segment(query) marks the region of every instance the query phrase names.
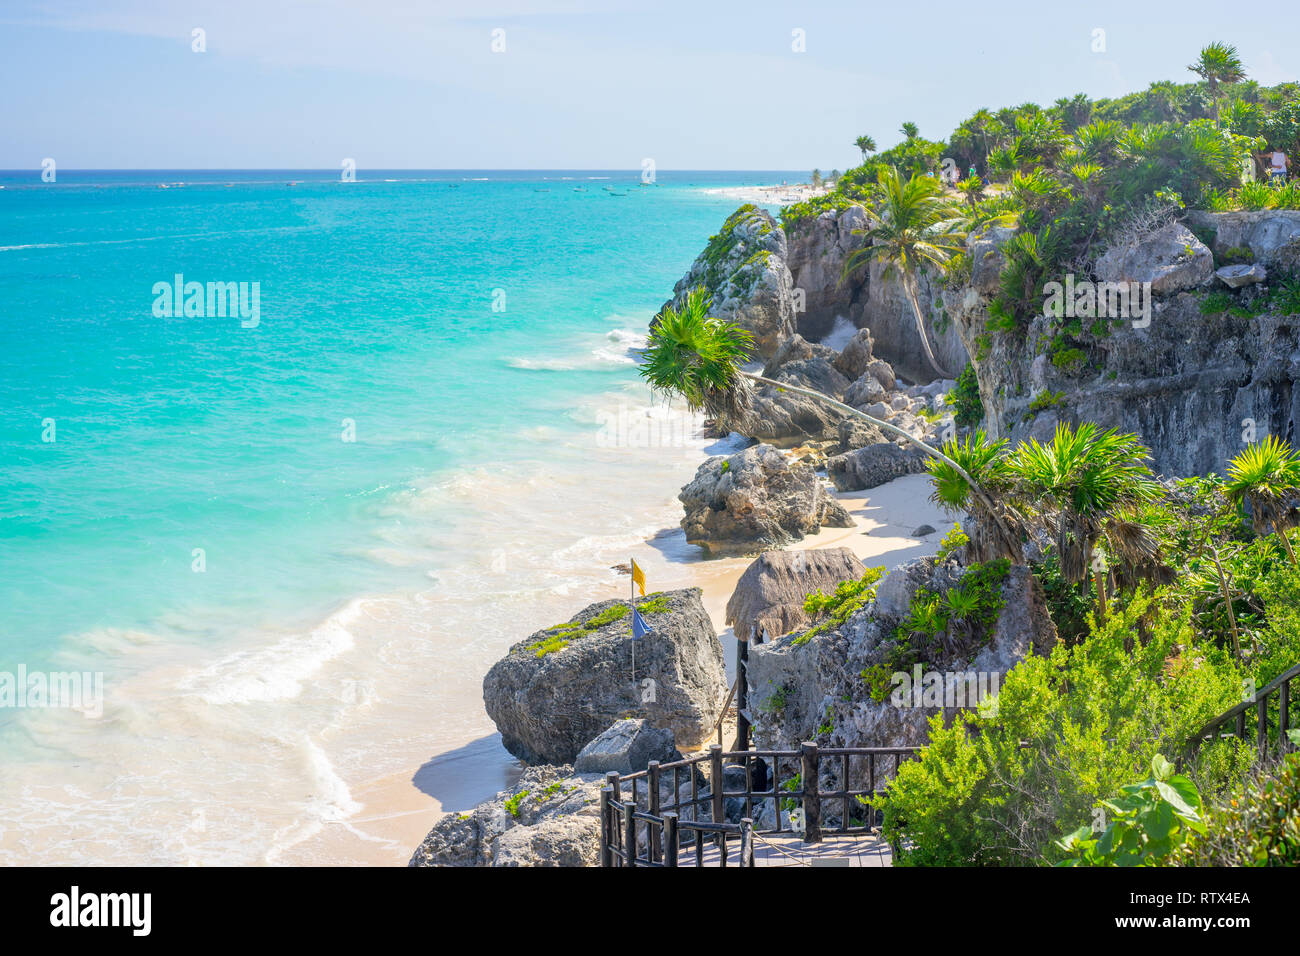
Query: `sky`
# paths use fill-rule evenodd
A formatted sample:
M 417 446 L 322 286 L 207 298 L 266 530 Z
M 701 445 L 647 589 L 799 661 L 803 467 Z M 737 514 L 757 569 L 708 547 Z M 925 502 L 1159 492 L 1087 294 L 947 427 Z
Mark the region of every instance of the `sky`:
M 0 0 L 0 169 L 38 169 L 46 156 L 63 169 L 337 168 L 348 157 L 361 169 L 639 169 L 648 157 L 660 169 L 844 170 L 861 161 L 853 140 L 868 132 L 883 150 L 898 141 L 901 121 L 915 121 L 927 138 L 942 139 L 972 111 L 1072 95 L 1118 96 L 1162 79 L 1189 81 L 1188 65 L 1203 44 L 1217 39 L 1237 45 L 1251 78 L 1268 85 L 1300 78 L 1300 11 L 1243 6 L 1236 17 L 1222 1 L 1046 3 L 939 3 L 591 0 Z

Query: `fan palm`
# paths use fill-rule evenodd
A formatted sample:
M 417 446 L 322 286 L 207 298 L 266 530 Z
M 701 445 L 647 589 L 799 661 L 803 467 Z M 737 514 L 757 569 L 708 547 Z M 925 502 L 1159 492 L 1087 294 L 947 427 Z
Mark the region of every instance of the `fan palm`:
M 817 390 L 768 378 L 742 369 L 754 344 L 751 336 L 734 324 L 709 316 L 708 298 L 701 288 L 687 294 L 679 307 L 667 306 L 652 326 L 640 373 L 656 393 L 684 398 L 690 410 L 704 412 L 736 422 L 743 422 L 753 409 L 750 381 L 772 386 L 819 400 L 843 414 L 856 417 L 905 440 L 951 469 L 951 474 L 965 483 L 971 500 L 996 522 L 1001 511 L 961 463 L 894 425 L 834 399 Z M 1011 534 L 1003 529 L 1004 536 L 1011 541 Z
M 1279 538 L 1293 564 L 1298 561 L 1287 534 L 1288 530 L 1300 524 L 1300 516 L 1293 502 L 1300 496 L 1300 457 L 1292 449 L 1289 443 L 1269 435 L 1264 441 L 1250 446 L 1229 462 L 1227 483 L 1224 490 L 1228 498 L 1236 503 L 1249 502 L 1254 530 L 1261 535 L 1271 529 Z
M 1213 105 L 1215 120 L 1219 118 L 1219 105 L 1218 94 L 1220 85 L 1240 82 L 1246 78 L 1246 71 L 1235 46 L 1217 42 L 1213 42 L 1202 49 L 1196 62 L 1187 68 L 1198 75 L 1206 82 Z
M 1093 565 L 1094 549 L 1103 541 L 1107 555 L 1133 567 L 1148 564 L 1157 554 L 1157 544 L 1145 527 L 1132 518 L 1137 507 L 1157 496 L 1158 489 L 1147 464 L 1149 453 L 1134 434 L 1120 434 L 1114 428 L 1101 433 L 1089 422 L 1075 429 L 1064 423 L 1058 424 L 1052 443 L 1044 446 L 1034 439 L 1019 446 L 1010 461 L 1026 499 L 1031 500 L 1055 542 L 1063 578 L 1071 584 L 1084 580 Z M 1098 588 L 1099 601 L 1105 601 L 1104 589 Z
M 868 244 L 848 257 L 841 281 L 866 262 L 881 259 L 885 264 L 885 274 L 898 273 L 913 311 L 919 337 L 929 365 L 942 378 L 952 377 L 938 363 L 929 340 L 918 299 L 916 281 L 917 269 L 931 267 L 943 272 L 954 254 L 963 250 L 963 235 L 955 231 L 958 213 L 956 204 L 944 197 L 938 179 L 916 176 L 905 179 L 895 166 L 878 172 L 876 200 L 873 206 L 856 203 L 866 214 L 869 224 L 867 229 L 854 231 L 865 235 Z
M 927 464 L 932 484 L 931 500 L 952 513 L 969 513 L 963 527 L 969 537 L 968 554 L 973 562 L 983 562 L 1005 557 L 1016 563 L 1023 563 L 1021 543 L 1025 521 L 1017 500 L 1015 477 L 1006 453 L 1007 439 L 990 440 L 982 428 L 960 441 L 952 439 L 942 447 L 946 457 L 961 466 L 955 469 L 947 460 L 931 459 Z M 971 479 L 977 482 L 982 494 L 975 496 Z

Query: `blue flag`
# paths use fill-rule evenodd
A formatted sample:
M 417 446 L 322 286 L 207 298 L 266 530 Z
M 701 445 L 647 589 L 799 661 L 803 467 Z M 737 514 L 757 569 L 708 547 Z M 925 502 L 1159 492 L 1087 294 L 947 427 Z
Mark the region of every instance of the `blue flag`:
M 651 628 L 646 624 L 639 613 L 634 606 L 633 610 L 632 631 L 634 639 L 639 639 L 653 633 Z

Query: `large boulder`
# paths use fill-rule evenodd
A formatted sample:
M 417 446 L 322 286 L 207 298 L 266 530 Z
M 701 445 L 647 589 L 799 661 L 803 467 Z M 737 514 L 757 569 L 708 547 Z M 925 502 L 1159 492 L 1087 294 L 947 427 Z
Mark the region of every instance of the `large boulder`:
M 1014 235 L 1016 230 L 1010 227 L 993 226 L 967 239 L 967 257 L 970 261 L 972 270 L 970 286 L 981 293 L 989 295 L 996 293 L 999 288 L 1000 276 L 1005 263 L 1005 256 L 1002 251 L 1002 246 Z
M 870 489 L 907 474 L 919 473 L 925 469 L 925 453 L 911 444 L 905 447 L 891 441 L 885 441 L 855 449 L 827 460 L 827 473 L 837 490 L 844 492 Z
M 861 269 L 848 276 L 844 276 L 844 267 L 849 257 L 865 244 L 862 232 L 868 225 L 866 214 L 860 207 L 852 206 L 844 210 L 825 212 L 814 218 L 800 220 L 788 235 L 788 264 L 796 288 L 803 290 L 805 309 L 797 317 L 799 331 L 806 336 L 820 338 L 831 332 L 840 317 L 859 325 L 867 288 Z
M 580 773 L 599 773 L 616 772 L 622 775 L 629 775 L 645 769 L 651 761 L 669 762 L 679 758 L 672 731 L 664 728 L 653 727 L 645 719 L 624 719 L 616 722 L 582 748 L 574 763 L 574 770 Z
M 1283 271 L 1300 271 L 1300 210 L 1261 210 L 1222 213 L 1192 212 L 1187 221 L 1192 225 L 1212 235 L 1213 253 L 1222 256 L 1230 250 L 1250 249 L 1254 262 Z
M 750 553 L 783 546 L 820 530 L 823 526 L 853 527 L 853 519 L 829 492 L 812 468 L 802 464 L 791 464 L 775 447 L 761 444 L 729 456 L 715 456 L 701 464 L 693 480 L 678 494 L 686 511 L 681 523 L 689 542 L 714 555 Z
M 809 343 L 796 333 L 782 344 L 764 369 L 763 376 L 813 389 L 831 398 L 838 400 L 849 386 L 849 379 L 839 371 L 835 364 L 838 354 L 827 346 Z
M 587 867 L 599 865 L 599 793 L 604 781 L 600 774 L 575 774 L 569 766 L 540 766 L 526 769 L 514 786 L 466 813 L 448 813 L 439 820 L 410 858 L 409 866 L 495 867 Z
M 863 328 L 858 330 L 846 344 L 834 361 L 836 367 L 848 380 L 855 380 L 865 373 L 875 358 L 873 353 L 874 343 L 870 330 Z
M 925 558 L 894 569 L 877 587 L 877 598 L 850 615 L 841 626 L 804 636 L 798 631 L 772 643 L 751 646 L 748 665 L 748 693 L 755 745 L 758 750 L 796 750 L 803 740 L 817 740 L 822 747 L 908 747 L 928 743 L 930 718 L 991 703 L 1006 671 L 1031 654 L 1047 654 L 1058 639 L 1040 585 L 1027 566 L 992 565 L 964 568 L 956 562 Z M 899 628 L 922 589 L 928 594 L 941 594 L 965 584 L 971 574 L 980 574 L 985 585 L 970 584 L 981 594 L 994 582 L 1001 606 L 991 624 L 949 622 L 949 631 L 912 645 L 921 656 L 923 674 L 941 676 L 946 691 L 949 674 L 954 678 L 952 700 L 911 696 L 909 685 L 893 680 L 893 672 Z M 849 788 L 866 789 L 871 781 L 879 788 L 892 774 L 892 762 L 878 760 L 873 781 L 868 763 L 850 763 Z M 822 761 L 822 782 L 828 790 L 842 787 L 840 761 Z M 884 694 L 872 695 L 873 686 L 862 675 L 884 668 Z M 823 822 L 835 823 L 839 807 L 823 804 Z M 935 676 L 924 677 L 921 687 L 934 686 Z M 782 770 L 782 777 L 799 770 L 792 765 Z M 964 679 L 975 674 L 974 688 Z
M 808 617 L 803 608 L 805 597 L 817 589 L 831 594 L 840 582 L 860 579 L 867 569 L 849 548 L 788 551 L 766 551 L 753 561 L 739 579 L 726 608 L 726 623 L 733 627 L 737 636 L 744 640 L 765 631 L 770 638 L 782 635 L 807 623 Z
M 502 734 L 503 745 L 513 754 L 528 763 L 571 764 L 585 745 L 620 718 L 644 716 L 654 725 L 671 731 L 677 741 L 691 748 L 708 738 L 718 717 L 726 685 L 721 645 L 696 587 L 638 598 L 638 608 L 652 632 L 635 643 L 636 681 L 632 676 L 633 640 L 630 631 L 630 609 L 627 601 L 604 601 L 588 606 L 568 622 L 541 630 L 515 645 L 488 673 L 483 683 L 485 708 Z
M 1139 242 L 1119 243 L 1111 247 L 1097 261 L 1096 272 L 1102 282 L 1150 282 L 1153 293 L 1168 294 L 1197 287 L 1209 279 L 1214 271 L 1213 254 L 1187 227 L 1179 223 L 1170 223 Z
M 864 371 L 861 376 L 852 383 L 844 393 L 844 402 L 859 409 L 887 399 L 887 392 L 877 376 L 868 371 Z
M 792 278 L 786 263 L 786 236 L 770 213 L 748 203 L 731 215 L 674 288 L 674 297 L 664 305 L 678 307 L 691 291 L 701 287 L 708 294 L 710 315 L 733 322 L 753 335 L 758 355 L 771 356 L 780 344 L 796 330 Z

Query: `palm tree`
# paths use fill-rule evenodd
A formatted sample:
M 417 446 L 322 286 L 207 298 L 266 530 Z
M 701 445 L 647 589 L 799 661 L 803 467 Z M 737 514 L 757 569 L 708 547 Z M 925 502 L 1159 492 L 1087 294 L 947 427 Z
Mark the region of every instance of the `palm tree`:
M 869 155 L 876 152 L 877 148 L 876 143 L 872 137 L 868 135 L 861 135 L 855 141 L 855 145 L 860 149 L 864 164 L 868 159 Z
M 913 122 L 908 121 L 902 124 L 899 131 L 903 134 L 908 141 L 915 139 L 919 134 L 919 127 Z
M 810 388 L 775 380 L 743 369 L 753 347 L 753 337 L 734 324 L 708 315 L 708 297 L 702 288 L 687 294 L 680 307 L 668 306 L 656 320 L 651 329 L 644 362 L 638 367 L 641 375 L 657 394 L 682 397 L 692 411 L 701 411 L 734 422 L 743 422 L 752 408 L 751 381 L 813 398 L 846 415 L 857 417 L 916 446 L 932 458 L 948 466 L 952 476 L 966 483 L 971 501 L 996 523 L 1002 511 L 962 464 L 900 428 Z M 1014 534 L 1008 529 L 1000 530 L 1004 540 L 1014 540 Z
M 896 167 L 879 170 L 877 177 L 878 197 L 875 208 L 856 203 L 867 214 L 869 229 L 854 231 L 865 234 L 868 244 L 848 257 L 841 281 L 864 263 L 878 259 L 886 263 L 885 273 L 898 272 L 913 310 L 919 337 L 929 364 L 942 379 L 952 377 L 938 364 L 926 333 L 925 322 L 917 296 L 916 273 L 919 268 L 928 266 L 944 272 L 953 254 L 962 251 L 962 235 L 954 230 L 958 214 L 956 205 L 944 197 L 938 179 L 918 175 L 905 180 Z
M 1242 81 L 1246 78 L 1246 71 L 1235 46 L 1218 42 L 1213 42 L 1202 49 L 1197 61 L 1187 68 L 1201 77 L 1207 84 L 1214 109 L 1214 117 L 1217 122 L 1219 115 L 1218 91 L 1221 84 L 1230 84 Z
M 1293 564 L 1297 564 L 1297 557 L 1286 532 L 1300 523 L 1300 514 L 1293 503 L 1300 494 L 1300 456 L 1293 451 L 1289 443 L 1269 435 L 1264 441 L 1250 446 L 1229 462 L 1227 483 L 1224 490 L 1229 500 L 1239 504 L 1244 500 L 1249 502 L 1254 530 L 1259 536 L 1272 530 L 1278 537 Z
M 1025 517 L 1016 497 L 1016 480 L 1005 452 L 1007 439 L 989 440 L 984 430 L 980 429 L 962 441 L 953 438 L 943 446 L 943 452 L 951 460 L 959 463 L 965 475 L 943 460 L 931 459 L 927 464 L 933 488 L 930 499 L 951 513 L 968 513 L 970 517 L 964 520 L 964 529 L 969 537 L 968 554 L 970 562 L 982 562 L 1006 557 L 1014 563 L 1024 563 L 1021 541 L 1026 525 Z M 984 493 L 976 496 L 966 475 L 974 479 Z
M 820 188 L 822 184 L 822 175 L 819 169 L 813 169 L 811 177 L 811 183 L 814 188 Z
M 1011 457 L 1010 467 L 1015 473 L 1025 499 L 1033 502 L 1040 519 L 1054 539 L 1064 580 L 1071 584 L 1084 580 L 1094 565 L 1094 550 L 1104 544 L 1104 554 L 1135 568 L 1147 564 L 1157 555 L 1157 542 L 1135 518 L 1136 508 L 1158 496 L 1158 489 L 1147 463 L 1150 454 L 1135 435 L 1118 433 L 1114 428 L 1100 433 L 1092 422 L 1083 424 L 1076 430 L 1061 422 L 1050 445 L 1043 446 L 1034 439 L 1021 445 Z M 1101 579 L 1097 580 L 1099 607 L 1104 615 L 1105 591 Z

